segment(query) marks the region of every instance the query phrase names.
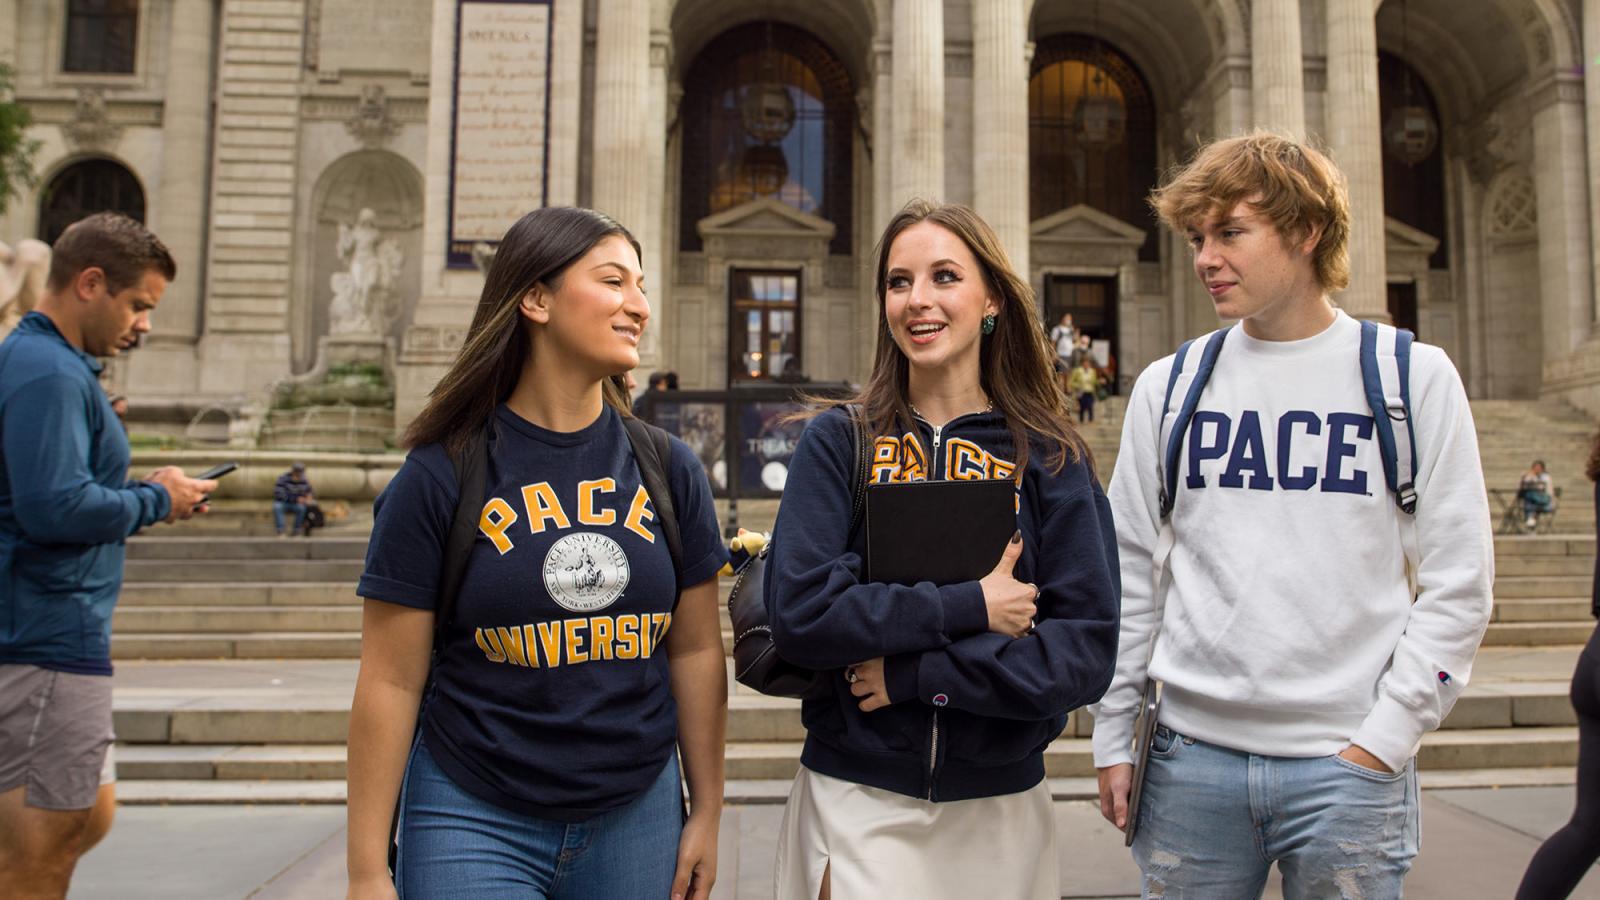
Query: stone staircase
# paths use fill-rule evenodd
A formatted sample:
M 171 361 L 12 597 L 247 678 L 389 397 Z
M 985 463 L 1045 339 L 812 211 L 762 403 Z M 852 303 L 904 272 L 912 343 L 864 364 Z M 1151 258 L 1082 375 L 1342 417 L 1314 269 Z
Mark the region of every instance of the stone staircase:
M 126 585 L 115 617 L 113 650 L 118 666 L 116 702 L 120 796 L 126 802 L 343 802 L 345 737 L 360 641 L 360 600 L 353 594 L 367 545 L 363 534 L 302 539 L 144 536 L 130 540 Z M 1497 535 L 1495 609 L 1472 683 L 1441 730 L 1426 737 L 1421 750 L 1425 784 L 1532 784 L 1569 782 L 1576 757 L 1576 723 L 1566 695 L 1572 664 L 1595 624 L 1587 613 L 1595 561 L 1592 497 L 1581 473 L 1592 423 L 1564 404 L 1474 402 L 1488 483 L 1512 487 L 1534 453 L 1545 459 L 1559 484 L 1575 486 L 1558 515 L 1559 535 Z M 728 796 L 748 802 L 781 802 L 796 768 L 803 734 L 795 701 L 760 696 L 735 685 L 729 699 Z M 1080 710 L 1047 752 L 1047 770 L 1058 797 L 1088 796 L 1094 791 L 1089 716 Z M 1114 467 L 1123 406 L 1117 397 L 1097 407 L 1097 422 L 1083 430 L 1104 479 Z M 749 528 L 770 528 L 775 502 L 741 503 L 739 520 Z
M 344 742 L 359 647 L 360 600 L 353 594 L 365 546 L 362 539 L 138 538 L 130 541 L 128 581 L 116 618 L 118 766 L 124 802 L 341 802 L 344 796 Z M 1497 605 L 1483 651 L 1485 661 L 1510 659 L 1514 663 L 1481 670 L 1442 730 L 1427 737 L 1420 757 L 1431 778 L 1502 778 L 1534 783 L 1571 777 L 1569 767 L 1576 759 L 1576 732 L 1565 683 L 1577 648 L 1594 625 L 1587 613 L 1595 546 L 1588 537 L 1514 536 L 1497 541 Z M 730 796 L 750 802 L 781 801 L 795 769 L 803 736 L 795 701 L 764 697 L 735 686 L 730 698 L 728 770 Z M 1081 710 L 1047 753 L 1047 770 L 1060 796 L 1082 796 L 1093 790 L 1088 718 Z M 1514 664 L 1518 654 L 1536 654 L 1538 665 Z M 1545 659 L 1552 644 L 1569 650 L 1553 661 Z

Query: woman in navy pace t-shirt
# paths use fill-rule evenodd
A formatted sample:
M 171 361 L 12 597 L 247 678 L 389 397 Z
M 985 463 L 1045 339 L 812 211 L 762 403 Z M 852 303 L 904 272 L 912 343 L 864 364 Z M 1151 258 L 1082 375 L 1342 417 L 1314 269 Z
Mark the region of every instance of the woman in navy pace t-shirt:
M 683 547 L 676 571 L 652 499 L 643 485 L 622 418 L 630 414 L 617 376 L 638 364 L 638 344 L 650 312 L 643 290 L 639 246 L 622 226 L 592 210 L 547 207 L 522 217 L 502 240 L 462 351 L 406 434 L 409 457 L 375 504 L 375 523 L 358 592 L 365 599 L 361 664 L 349 726 L 349 854 L 350 898 L 487 896 L 492 891 L 539 898 L 707 898 L 713 881 L 722 791 L 727 686 L 717 606 L 716 572 L 726 560 L 704 471 L 687 447 L 673 439 L 666 469 Z M 443 631 L 425 705 L 442 555 L 459 496 L 450 452 L 483 427 L 488 433 L 488 469 L 482 517 L 451 620 Z M 387 836 L 399 797 L 399 849 L 393 883 L 387 872 Z M 679 781 L 679 750 L 692 804 L 685 820 Z

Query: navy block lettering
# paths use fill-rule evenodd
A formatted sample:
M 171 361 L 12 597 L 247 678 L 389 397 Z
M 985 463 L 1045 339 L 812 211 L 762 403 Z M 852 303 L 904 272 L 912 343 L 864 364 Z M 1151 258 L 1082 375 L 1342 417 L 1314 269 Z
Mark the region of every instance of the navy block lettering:
M 1314 436 L 1321 434 L 1321 419 L 1315 412 L 1301 410 L 1293 410 L 1284 414 L 1279 420 L 1277 438 L 1277 467 L 1279 483 L 1285 490 L 1308 491 L 1317 484 L 1317 468 L 1308 465 L 1295 474 L 1289 473 L 1290 458 L 1295 425 L 1303 425 L 1305 434 Z
M 1328 450 L 1321 490 L 1327 492 L 1367 494 L 1367 472 L 1357 469 L 1350 478 L 1341 477 L 1341 471 L 1344 459 L 1354 457 L 1357 449 L 1354 443 L 1346 438 L 1346 432 L 1353 427 L 1356 439 L 1371 441 L 1374 429 L 1374 419 L 1369 415 L 1346 413 L 1331 413 L 1328 417 Z
M 1221 459 L 1227 454 L 1231 429 L 1231 419 L 1223 413 L 1208 411 L 1196 411 L 1191 419 L 1188 435 L 1189 472 L 1186 481 L 1187 489 L 1199 489 L 1205 487 L 1205 480 L 1200 471 L 1200 463 L 1206 460 Z M 1206 427 L 1209 423 L 1215 426 L 1210 444 L 1205 443 Z
M 1249 489 L 1269 491 L 1273 489 L 1273 479 L 1269 475 L 1259 414 L 1254 409 L 1243 412 L 1227 468 L 1219 479 L 1220 486 L 1230 488 L 1244 488 L 1244 472 L 1250 472 Z

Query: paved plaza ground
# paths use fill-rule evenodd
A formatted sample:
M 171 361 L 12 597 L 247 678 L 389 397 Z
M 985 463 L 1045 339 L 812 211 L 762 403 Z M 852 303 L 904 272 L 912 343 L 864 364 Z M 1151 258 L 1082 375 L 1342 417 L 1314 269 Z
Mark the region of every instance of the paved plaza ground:
M 317 900 L 344 896 L 344 807 L 330 806 L 214 806 L 124 807 L 109 839 L 81 862 L 69 900 Z M 1425 790 L 1422 850 L 1407 886 L 1407 897 L 1442 900 L 1510 897 L 1537 843 L 1567 820 L 1574 788 L 1567 787 Z M 1057 802 L 1064 898 L 1137 897 L 1137 874 L 1118 835 L 1086 800 Z M 723 821 L 718 900 L 763 900 L 772 896 L 771 875 L 774 843 L 783 807 L 776 805 L 730 806 Z M 1600 899 L 1600 878 L 1591 873 L 1574 897 Z M 1281 897 L 1273 883 L 1267 897 Z

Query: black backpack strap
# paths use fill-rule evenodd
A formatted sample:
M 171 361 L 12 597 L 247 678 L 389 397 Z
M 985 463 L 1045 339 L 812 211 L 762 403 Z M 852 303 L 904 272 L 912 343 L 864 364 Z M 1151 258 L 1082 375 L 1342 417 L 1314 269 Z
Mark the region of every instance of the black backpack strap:
M 847 542 L 853 543 L 857 529 L 864 515 L 865 489 L 869 479 L 869 469 L 871 462 L 871 451 L 869 447 L 869 435 L 863 408 L 858 404 L 846 404 L 845 409 L 850 421 L 853 438 L 854 456 L 854 469 L 852 487 L 852 513 L 847 535 Z
M 446 539 L 439 577 L 435 624 L 435 641 L 436 649 L 445 628 L 451 620 L 466 569 L 466 564 L 479 530 L 487 485 L 488 453 L 488 431 L 486 427 L 473 430 L 463 451 L 451 456 L 459 493 L 458 500 L 451 527 Z
M 683 566 L 681 537 L 666 469 L 671 457 L 670 435 L 664 430 L 634 417 L 624 417 L 623 421 L 630 441 L 643 484 L 658 517 L 672 561 L 675 573 L 681 573 Z

